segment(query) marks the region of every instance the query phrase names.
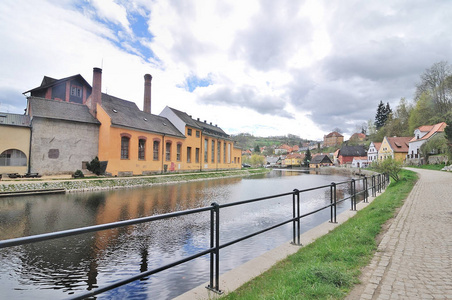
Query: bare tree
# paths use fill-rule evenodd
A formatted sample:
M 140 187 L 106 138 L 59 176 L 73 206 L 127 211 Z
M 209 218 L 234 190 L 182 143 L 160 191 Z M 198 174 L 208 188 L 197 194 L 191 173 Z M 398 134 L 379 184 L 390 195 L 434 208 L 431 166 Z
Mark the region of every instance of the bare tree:
M 440 114 L 443 115 L 452 108 L 452 68 L 445 60 L 434 64 L 421 75 L 421 82 L 416 85 L 416 92 L 415 97 L 416 101 L 419 100 L 422 94 L 426 94 L 430 96 L 435 106 L 435 110 Z

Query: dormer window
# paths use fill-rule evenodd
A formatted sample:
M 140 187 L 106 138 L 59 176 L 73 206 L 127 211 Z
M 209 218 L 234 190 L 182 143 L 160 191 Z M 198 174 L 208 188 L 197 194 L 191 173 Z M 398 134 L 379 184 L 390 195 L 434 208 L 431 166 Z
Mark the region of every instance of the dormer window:
M 71 96 L 73 96 L 81 98 L 82 96 L 82 89 L 81 87 L 72 85 L 71 88 Z

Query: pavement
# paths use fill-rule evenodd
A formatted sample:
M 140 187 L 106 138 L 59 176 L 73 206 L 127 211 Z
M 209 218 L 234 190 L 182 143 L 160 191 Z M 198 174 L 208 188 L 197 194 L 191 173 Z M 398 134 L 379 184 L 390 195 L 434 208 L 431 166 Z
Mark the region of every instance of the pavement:
M 452 299 L 452 173 L 418 169 L 411 169 L 419 174 L 419 179 L 396 217 L 383 237 L 376 253 L 370 265 L 362 271 L 361 284 L 355 287 L 346 299 L 352 300 L 357 299 Z

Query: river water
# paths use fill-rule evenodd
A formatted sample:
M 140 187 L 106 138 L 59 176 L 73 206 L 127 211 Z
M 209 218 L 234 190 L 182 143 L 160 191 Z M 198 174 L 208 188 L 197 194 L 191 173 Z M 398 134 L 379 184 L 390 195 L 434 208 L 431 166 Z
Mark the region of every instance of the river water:
M 70 297 L 141 272 L 155 268 L 209 248 L 210 212 L 77 236 L 4 249 L 0 250 L 0 299 L 57 299 Z M 316 175 L 300 172 L 274 170 L 270 173 L 243 178 L 227 178 L 94 193 L 71 193 L 64 195 L 47 195 L 20 197 L 0 198 L 0 240 L 100 224 L 206 206 L 214 202 L 222 204 L 262 197 L 344 181 L 349 178 L 339 175 Z M 195 260 L 99 295 L 96 299 L 171 299 L 209 280 L 209 255 Z M 220 221 L 221 244 L 289 219 L 292 215 L 292 196 L 222 209 Z M 292 226 L 289 224 L 220 250 L 220 271 L 223 273 L 292 239 Z M 306 213 L 329 203 L 329 188 L 301 194 L 301 214 Z M 329 219 L 329 209 L 301 220 L 302 233 Z M 338 200 L 348 195 L 347 187 L 338 188 Z M 338 205 L 338 213 L 350 208 L 350 201 Z

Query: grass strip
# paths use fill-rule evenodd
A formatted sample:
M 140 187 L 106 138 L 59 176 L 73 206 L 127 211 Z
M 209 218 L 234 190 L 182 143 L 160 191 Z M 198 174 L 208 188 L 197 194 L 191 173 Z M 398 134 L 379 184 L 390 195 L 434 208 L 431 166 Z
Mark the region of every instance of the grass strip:
M 224 299 L 230 300 L 235 299 L 341 299 L 345 297 L 355 284 L 359 283 L 360 270 L 370 262 L 377 248 L 376 236 L 381 232 L 383 224 L 394 216 L 397 208 L 401 206 L 416 182 L 417 178 L 416 173 L 403 169 L 400 173 L 401 179 L 397 182 L 392 182 L 385 192 L 379 196 L 369 205 L 346 222 L 337 227 L 328 234 L 318 239 L 277 264 L 266 272 L 245 284 L 237 290 L 225 296 Z

